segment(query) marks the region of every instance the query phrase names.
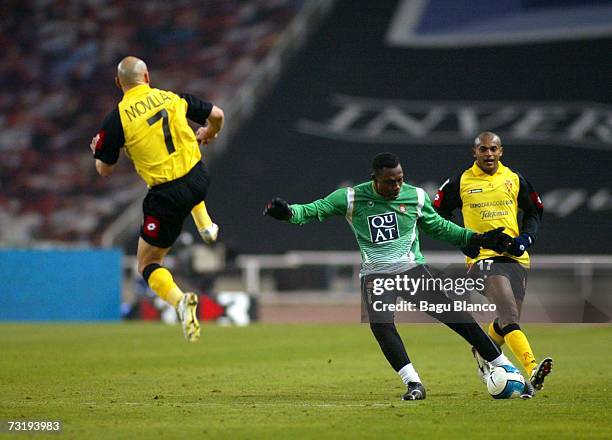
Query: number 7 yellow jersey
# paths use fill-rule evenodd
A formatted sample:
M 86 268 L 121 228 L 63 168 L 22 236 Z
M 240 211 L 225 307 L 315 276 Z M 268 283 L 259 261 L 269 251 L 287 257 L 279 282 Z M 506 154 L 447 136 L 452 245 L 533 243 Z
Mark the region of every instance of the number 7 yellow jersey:
M 194 133 L 188 123 L 187 118 L 204 125 L 212 109 L 212 104 L 189 95 L 179 95 L 169 91 L 152 88 L 148 85 L 144 84 L 128 90 L 116 109 L 107 116 L 99 133 L 100 137 L 96 147 L 94 157 L 108 164 L 116 164 L 120 148 L 125 148 L 125 153 L 133 163 L 136 170 L 149 187 L 180 178 L 189 172 L 201 159 L 200 149 Z

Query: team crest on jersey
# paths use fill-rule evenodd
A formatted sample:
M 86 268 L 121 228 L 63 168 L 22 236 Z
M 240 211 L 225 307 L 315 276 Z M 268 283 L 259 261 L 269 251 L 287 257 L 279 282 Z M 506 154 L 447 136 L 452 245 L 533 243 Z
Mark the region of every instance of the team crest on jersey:
M 374 202 L 372 201 L 368 201 L 367 204 L 368 207 L 372 207 L 374 206 Z
M 367 218 L 372 242 L 376 244 L 382 243 L 395 240 L 399 237 L 399 232 L 396 213 L 394 212 L 389 212 L 387 213 L 369 216 Z
M 508 192 L 511 192 L 513 187 L 513 184 L 511 180 L 506 180 L 505 183 L 506 189 L 507 187 Z
M 404 204 L 401 204 L 399 207 L 400 212 L 405 213 L 406 213 L 406 208 Z

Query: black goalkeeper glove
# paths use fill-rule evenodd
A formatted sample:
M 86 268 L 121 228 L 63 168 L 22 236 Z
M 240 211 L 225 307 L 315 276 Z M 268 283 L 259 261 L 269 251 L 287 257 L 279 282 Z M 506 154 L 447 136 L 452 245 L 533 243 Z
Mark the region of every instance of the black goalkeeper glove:
M 469 244 L 471 246 L 477 246 L 493 250 L 498 253 L 506 252 L 508 248 L 512 243 L 512 238 L 503 232 L 504 227 L 500 227 L 493 230 L 488 231 L 482 234 L 478 233 L 474 233 L 471 238 Z
M 264 216 L 268 215 L 278 220 L 288 220 L 294 214 L 286 201 L 280 198 L 275 198 L 268 202 L 264 209 L 263 214 Z
M 533 238 L 530 234 L 526 233 L 522 233 L 517 237 L 512 240 L 512 242 L 507 251 L 509 254 L 519 257 L 523 255 L 527 248 L 529 248 L 534 242 Z
M 480 247 L 478 246 L 466 246 L 459 249 L 463 252 L 463 254 L 473 259 L 477 257 L 479 255 L 480 251 Z

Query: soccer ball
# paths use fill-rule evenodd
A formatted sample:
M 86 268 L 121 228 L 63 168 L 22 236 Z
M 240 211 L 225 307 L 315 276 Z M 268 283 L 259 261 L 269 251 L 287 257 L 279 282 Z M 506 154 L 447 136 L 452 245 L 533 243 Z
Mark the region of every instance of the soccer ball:
M 519 396 L 523 391 L 525 384 L 525 380 L 519 371 L 514 367 L 510 365 L 504 365 L 502 366 L 492 368 L 486 382 L 488 391 L 494 399 L 508 399 Z

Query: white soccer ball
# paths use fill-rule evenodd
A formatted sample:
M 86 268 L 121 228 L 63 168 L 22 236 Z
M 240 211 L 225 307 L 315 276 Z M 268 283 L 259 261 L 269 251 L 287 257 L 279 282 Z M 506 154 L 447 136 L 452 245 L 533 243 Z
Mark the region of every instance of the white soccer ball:
M 525 384 L 525 379 L 517 369 L 510 365 L 504 365 L 502 366 L 492 368 L 486 382 L 487 388 L 492 397 L 496 399 L 507 399 L 519 396 L 523 391 Z

